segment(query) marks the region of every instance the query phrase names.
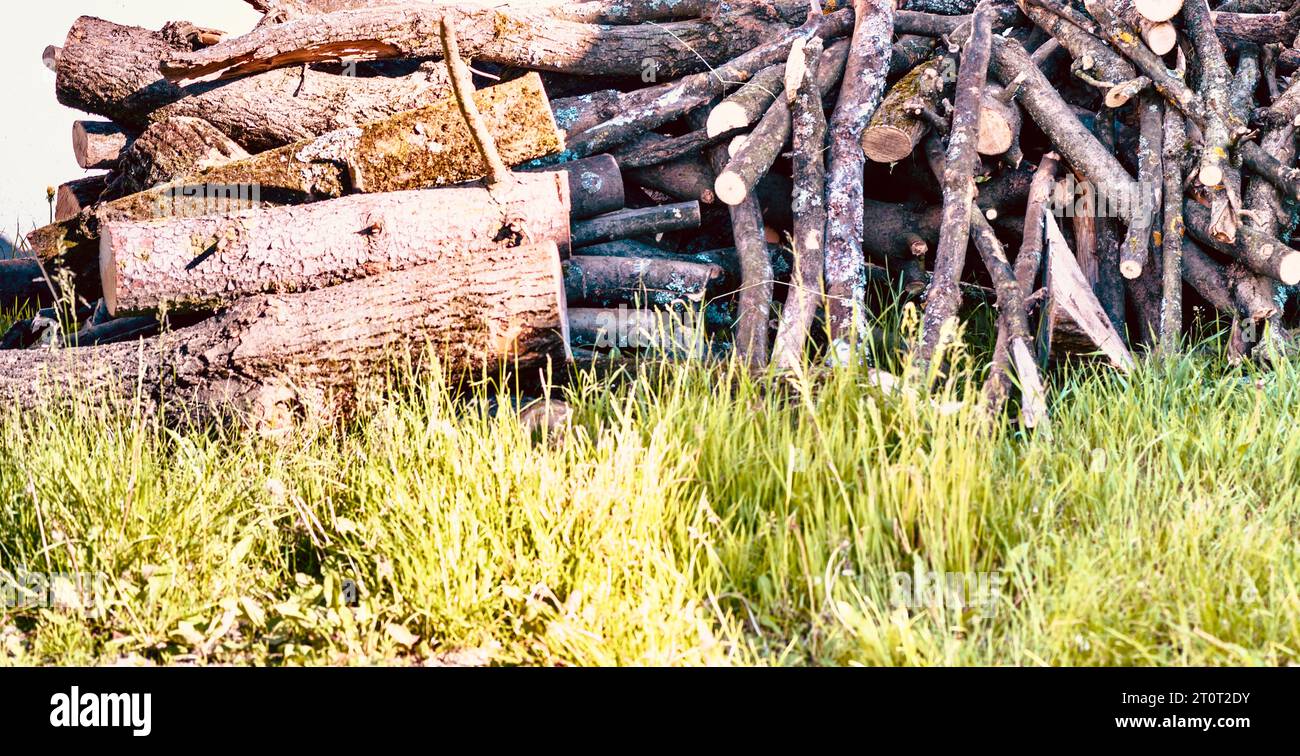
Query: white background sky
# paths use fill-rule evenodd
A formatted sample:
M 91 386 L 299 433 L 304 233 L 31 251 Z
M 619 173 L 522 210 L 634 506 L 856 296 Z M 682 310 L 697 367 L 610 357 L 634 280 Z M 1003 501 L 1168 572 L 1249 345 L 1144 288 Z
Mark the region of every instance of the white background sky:
M 7 3 L 6 19 L 0 26 L 0 88 L 3 95 L 3 114 L 0 123 L 0 234 L 12 240 L 19 225 L 23 234 L 49 220 L 45 189 L 91 173 L 76 166 L 71 147 L 71 124 L 79 118 L 98 118 L 58 105 L 54 95 L 54 73 L 42 64 L 42 53 L 47 45 L 62 45 L 73 21 L 81 15 L 97 16 L 114 22 L 158 29 L 169 20 L 186 20 L 234 34 L 249 30 L 260 16 L 240 0 L 25 0 Z

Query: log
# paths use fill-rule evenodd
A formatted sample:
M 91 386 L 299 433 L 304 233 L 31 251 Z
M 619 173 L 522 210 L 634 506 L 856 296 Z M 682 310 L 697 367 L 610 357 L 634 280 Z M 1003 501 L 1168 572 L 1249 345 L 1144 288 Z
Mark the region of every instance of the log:
M 176 116 L 157 121 L 144 130 L 122 153 L 113 190 L 116 197 L 133 194 L 201 171 L 206 168 L 248 158 L 249 154 L 240 146 L 205 120 L 182 116 Z
M 1186 199 L 1183 205 L 1183 213 L 1186 230 L 1207 246 L 1234 257 L 1251 270 L 1290 285 L 1300 283 L 1300 252 L 1292 249 L 1272 235 L 1244 227 L 1239 229 L 1235 241 L 1229 242 L 1216 238 L 1211 229 L 1212 220 L 1210 210 L 1192 199 Z
M 166 56 L 159 67 L 166 79 L 181 86 L 224 80 L 283 67 L 325 62 L 441 56 L 439 25 L 445 19 L 457 29 L 465 57 L 509 66 L 590 76 L 639 77 L 645 75 L 675 78 L 717 64 L 749 50 L 779 32 L 803 22 L 809 9 L 806 0 L 773 0 L 769 2 L 730 2 L 700 20 L 625 26 L 597 25 L 558 19 L 544 12 L 501 7 L 446 6 L 412 3 L 340 11 L 326 15 L 302 17 L 271 26 L 261 26 L 247 34 L 192 52 L 175 51 Z M 647 60 L 654 61 L 647 75 Z
M 883 96 L 891 50 L 889 42 L 895 11 L 894 3 L 889 0 L 854 0 L 855 26 L 845 67 L 838 101 L 828 124 L 829 149 L 826 166 L 826 198 L 827 220 L 825 247 L 825 274 L 831 337 L 852 348 L 866 345 L 865 297 L 866 285 L 865 261 L 862 254 L 863 222 L 863 174 L 865 158 L 861 145 L 861 137 Z
M 544 243 L 455 256 L 433 264 L 387 273 L 317 291 L 249 297 L 211 318 L 144 342 L 33 352 L 0 352 L 0 393 L 23 408 L 58 399 L 95 404 L 102 396 L 129 401 L 138 394 L 168 414 L 191 420 L 232 416 L 264 431 L 285 430 L 295 417 L 328 418 L 337 410 L 350 410 L 358 383 L 368 376 L 387 376 L 394 360 L 415 371 L 435 363 L 452 379 L 510 366 L 535 367 L 566 356 L 563 284 L 555 245 Z
M 613 153 L 621 166 L 626 169 L 642 168 L 674 161 L 700 152 L 703 148 L 723 140 L 734 132 L 728 132 L 714 136 L 708 135 L 706 129 L 698 129 L 679 136 L 668 137 L 652 132 L 648 132 L 639 136 L 630 142 L 616 149 Z
M 942 54 L 918 66 L 889 88 L 862 136 L 862 148 L 867 157 L 873 161 L 887 163 L 899 161 L 910 155 L 930 127 L 930 122 L 923 117 L 924 110 L 937 111 L 946 89 L 945 75 L 955 64 L 954 58 Z
M 1280 43 L 1290 45 L 1300 30 L 1300 9 L 1293 4 L 1285 12 L 1260 13 L 1216 12 L 1212 13 L 1213 29 L 1219 36 L 1232 40 L 1263 44 Z
M 572 243 L 575 248 L 638 236 L 655 235 L 685 229 L 698 228 L 701 221 L 699 203 L 694 201 L 643 208 L 629 209 L 618 211 L 573 224 L 572 229 Z
M 450 89 L 443 64 L 430 64 L 414 74 L 401 78 L 345 76 L 308 69 L 283 69 L 218 85 L 179 88 L 159 76 L 158 61 L 180 48 L 170 32 L 176 24 L 170 24 L 160 31 L 120 25 L 84 15 L 73 24 L 56 65 L 56 94 L 60 104 L 108 118 L 130 132 L 143 131 L 150 123 L 174 116 L 202 117 L 251 152 L 258 152 L 429 105 L 447 95 Z
M 1096 217 L 1098 279 L 1094 291 L 1116 331 L 1121 334 L 1127 334 L 1126 300 L 1124 278 L 1120 270 L 1121 242 L 1118 222 L 1107 213 L 1106 217 Z M 1101 109 L 1094 118 L 1094 126 L 1099 141 L 1109 153 L 1116 154 L 1116 136 L 1115 132 L 1116 112 L 1112 109 Z
M 633 184 L 660 192 L 677 200 L 696 200 L 704 204 L 711 204 L 717 199 L 713 191 L 713 176 L 711 170 L 699 159 L 687 157 L 678 160 L 626 171 L 625 178 Z
M 847 10 L 811 17 L 805 24 L 743 54 L 714 70 L 690 75 L 675 81 L 635 91 L 621 99 L 619 115 L 568 140 L 566 155 L 579 157 L 601 152 L 676 119 L 724 94 L 729 86 L 743 84 L 764 68 L 785 60 L 793 42 L 815 34 L 826 39 L 843 35 L 852 23 L 853 14 Z
M 663 309 L 597 308 L 575 308 L 568 309 L 568 325 L 571 343 L 584 347 L 630 349 L 648 349 L 673 353 L 699 354 L 704 346 L 700 331 L 689 311 L 684 313 Z
M 1162 297 L 1158 327 L 1159 347 L 1162 354 L 1172 354 L 1177 351 L 1182 329 L 1182 304 L 1183 238 L 1182 199 L 1183 177 L 1181 163 L 1185 132 L 1182 116 L 1173 108 L 1165 108 L 1162 126 L 1162 174 L 1163 228 L 1161 236 L 1162 260 Z
M 1222 47 L 1215 33 L 1207 0 L 1187 0 L 1182 9 L 1185 28 L 1195 47 L 1201 70 L 1200 83 L 1200 95 L 1207 107 L 1202 134 L 1203 146 L 1198 178 L 1202 185 L 1209 187 L 1218 186 L 1224 180 L 1224 164 L 1228 159 L 1228 150 L 1232 143 L 1228 124 L 1224 116 L 1229 108 L 1229 91 L 1231 76 Z
M 527 168 L 523 172 L 546 171 L 555 171 L 564 173 L 568 183 L 570 202 L 570 216 L 572 220 L 581 220 L 622 209 L 625 203 L 625 193 L 622 175 L 617 162 L 612 155 L 603 154 L 562 163 L 557 166 L 537 169 Z
M 39 262 L 33 258 L 17 258 L 13 259 L 0 259 L 0 309 L 7 314 L 19 311 L 29 307 L 46 305 L 52 298 L 50 287 L 46 282 Z
M 1046 281 L 1047 298 L 1040 324 L 1039 357 L 1046 360 L 1070 354 L 1086 354 L 1100 351 L 1112 366 L 1126 373 L 1132 370 L 1135 363 L 1122 338 L 1115 330 L 1078 266 L 1051 213 L 1045 215 L 1047 252 Z
M 644 306 L 667 306 L 683 302 L 698 304 L 725 274 L 721 266 L 684 259 L 575 255 L 563 262 L 567 300 L 570 305 L 606 307 L 620 303 L 633 303 Z
M 97 203 L 107 187 L 106 175 L 92 175 L 60 185 L 57 190 L 54 217 L 54 222 L 59 223 L 70 219 L 76 216 L 83 210 Z
M 72 137 L 74 156 L 79 166 L 85 169 L 112 169 L 116 167 L 119 155 L 128 143 L 129 137 L 118 125 L 111 122 L 78 120 L 73 122 Z
M 1012 100 L 1018 88 L 1017 85 L 1002 87 L 993 85 L 986 88 L 981 100 L 976 151 L 981 155 L 998 156 L 1010 153 L 1011 165 L 1018 165 L 1022 157 L 1019 146 L 1019 138 L 1022 119 L 1019 108 Z
M 711 4 L 705 0 L 658 0 L 652 3 L 628 3 L 617 0 L 588 0 L 584 2 L 564 2 L 560 0 L 525 0 L 514 4 L 542 10 L 558 18 L 589 23 L 610 24 L 624 24 L 692 18 L 703 16 Z M 393 0 L 245 0 L 259 12 L 272 15 L 275 23 L 310 15 L 318 15 L 345 10 L 379 7 L 393 4 Z M 429 0 L 439 5 L 497 5 L 483 0 Z
M 962 277 L 971 227 L 971 213 L 975 192 L 974 171 L 980 160 L 976 151 L 982 96 L 989 68 L 993 37 L 987 3 L 980 3 L 974 12 L 969 34 L 962 47 L 961 63 L 958 71 L 952 125 L 940 179 L 943 218 L 931 282 L 927 289 L 921 336 L 915 354 L 920 373 L 928 383 L 933 361 L 945 336 L 954 336 L 949 327 L 960 305 L 961 295 L 958 285 Z
M 1149 256 L 1155 216 L 1160 206 L 1161 190 L 1163 183 L 1162 155 L 1163 151 L 1163 108 L 1157 95 L 1146 93 L 1139 100 L 1140 135 L 1137 155 L 1138 169 L 1138 183 L 1142 191 L 1139 210 L 1130 221 L 1121 250 L 1119 267 L 1122 275 L 1128 279 L 1135 279 L 1141 274 Z
M 746 128 L 758 121 L 781 93 L 784 87 L 785 64 L 781 63 L 766 67 L 711 110 L 706 125 L 706 134 L 711 138 L 726 134 L 735 130 Z
M 187 312 L 212 310 L 258 293 L 311 291 L 377 273 L 431 263 L 454 265 L 475 254 L 490 257 L 502 246 L 549 242 L 565 255 L 569 246 L 569 204 L 567 179 L 558 173 L 518 174 L 514 180 L 490 188 L 462 187 L 353 196 L 305 205 L 243 211 L 229 215 L 106 223 L 101 229 L 100 272 L 105 302 L 111 315 L 166 311 Z
M 1133 5 L 1136 11 L 1143 17 L 1149 21 L 1154 22 L 1168 21 L 1176 16 L 1184 5 L 1183 0 L 1134 0 Z
M 758 124 L 744 139 L 743 146 L 733 152 L 725 168 L 716 178 L 714 186 L 716 196 L 729 205 L 735 205 L 743 201 L 762 177 L 769 171 L 787 142 L 791 131 L 791 112 L 788 98 L 778 98 L 770 106 Z M 832 45 L 823 52 L 817 68 L 818 74 L 817 84 L 819 96 L 825 96 L 842 75 L 850 44 L 843 41 Z M 792 53 L 801 49 L 801 41 L 792 45 Z
M 582 257 L 609 257 L 642 259 L 656 261 L 689 262 L 717 268 L 722 275 L 711 283 L 711 286 L 722 290 L 734 290 L 741 277 L 738 257 L 735 248 L 724 248 L 691 253 L 676 252 L 635 240 L 619 240 L 585 247 L 580 250 Z M 770 254 L 774 259 L 780 255 L 780 249 L 772 245 L 769 249 Z
M 818 78 L 822 58 L 820 38 L 808 42 L 803 75 L 792 84 L 791 114 L 794 185 L 792 200 L 794 269 L 791 278 L 791 287 L 782 310 L 773 349 L 775 363 L 779 369 L 796 370 L 803 364 L 805 343 L 817 311 L 823 304 L 824 237 L 826 221 L 824 148 L 827 128 Z
M 69 268 L 98 259 L 95 245 L 100 224 L 110 221 L 219 213 L 248 207 L 286 204 L 338 197 L 346 191 L 367 192 L 398 191 L 482 178 L 485 170 L 452 98 L 427 107 L 402 113 L 385 120 L 335 132 L 204 170 L 174 182 L 103 204 L 71 220 L 38 229 L 27 236 L 35 255 L 48 260 L 70 253 Z M 488 118 L 503 159 L 513 165 L 559 150 L 562 145 L 538 75 L 533 74 L 478 91 L 474 98 Z

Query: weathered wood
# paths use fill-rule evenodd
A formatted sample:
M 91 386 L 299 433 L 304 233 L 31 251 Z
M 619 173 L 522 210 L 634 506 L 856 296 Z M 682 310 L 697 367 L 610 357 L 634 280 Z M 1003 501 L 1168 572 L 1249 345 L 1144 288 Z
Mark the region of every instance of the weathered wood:
M 1184 26 L 1196 50 L 1201 72 L 1200 81 L 1200 95 L 1208 108 L 1204 115 L 1205 124 L 1202 130 L 1203 147 L 1198 175 L 1201 184 L 1212 187 L 1222 183 L 1224 176 L 1223 166 L 1228 159 L 1228 150 L 1231 145 L 1229 127 L 1224 116 L 1229 107 L 1229 88 L 1231 77 L 1222 47 L 1215 33 L 1207 0 L 1188 0 L 1182 6 Z
M 622 209 L 625 203 L 625 192 L 622 174 L 614 156 L 604 154 L 566 162 L 553 167 L 523 169 L 524 172 L 553 171 L 564 173 L 568 181 L 570 202 L 570 215 L 573 220 L 581 220 Z
M 323 288 L 376 273 L 428 264 L 457 265 L 475 253 L 490 256 L 501 246 L 549 242 L 565 255 L 569 246 L 569 206 L 567 178 L 557 173 L 520 174 L 505 183 L 486 188 L 450 188 L 354 196 L 304 205 L 242 211 L 231 215 L 106 223 L 101 229 L 100 272 L 104 296 L 110 314 L 150 312 L 163 308 L 178 312 L 213 310 L 244 297 L 265 292 L 292 292 Z
M 60 185 L 56 192 L 56 200 L 54 214 L 54 222 L 59 223 L 75 217 L 83 210 L 90 207 L 99 201 L 107 186 L 107 175 L 91 175 Z
M 1183 223 L 1182 212 L 1182 198 L 1183 178 L 1181 159 L 1186 134 L 1183 120 L 1176 108 L 1165 108 L 1162 126 L 1162 174 L 1163 228 L 1161 236 L 1162 262 L 1162 294 L 1158 333 L 1160 351 L 1165 354 L 1172 354 L 1177 350 L 1182 328 Z
M 580 2 L 566 2 L 562 0 L 512 0 L 511 5 L 532 10 L 544 11 L 558 18 L 589 23 L 612 24 L 631 24 L 643 22 L 693 18 L 703 16 L 712 4 L 707 0 L 657 0 L 651 3 L 629 3 L 622 0 L 587 0 Z M 296 18 L 346 10 L 379 7 L 393 4 L 393 0 L 245 0 L 258 11 L 272 16 L 271 21 L 277 23 Z M 488 0 L 425 0 L 436 5 L 482 5 L 495 8 L 501 4 Z
M 77 120 L 73 122 L 72 139 L 74 156 L 79 166 L 85 169 L 112 169 L 116 167 L 119 155 L 130 140 L 128 134 L 113 122 Z
M 825 274 L 831 337 L 846 345 L 865 346 L 865 306 L 866 276 L 862 252 L 864 179 L 865 156 L 861 146 L 861 137 L 883 96 L 891 51 L 889 41 L 894 22 L 895 4 L 889 0 L 854 0 L 855 25 L 838 100 L 828 125 L 829 149 L 826 166 L 826 193 L 827 225 L 825 245 Z
M 725 273 L 719 265 L 694 261 L 686 258 L 674 259 L 635 257 L 575 255 L 564 261 L 564 270 L 567 300 L 570 305 L 581 306 L 607 307 L 620 303 L 637 303 L 643 305 L 668 306 L 678 302 L 700 303 Z
M 183 86 L 195 83 L 217 81 L 278 68 L 320 62 L 440 56 L 439 27 L 444 18 L 456 27 L 466 57 L 518 67 L 585 75 L 641 77 L 646 71 L 646 60 L 653 61 L 652 74 L 672 78 L 718 64 L 751 49 L 778 32 L 803 22 L 809 10 L 806 0 L 729 3 L 699 20 L 613 27 L 558 19 L 548 13 L 508 7 L 440 6 L 415 3 L 346 10 L 324 15 L 303 17 L 272 26 L 262 26 L 245 35 L 193 52 L 173 52 L 163 59 L 160 69 L 168 80 Z
M 1279 43 L 1290 45 L 1300 30 L 1300 8 L 1293 4 L 1284 12 L 1261 13 L 1213 12 L 1212 17 L 1214 31 L 1225 39 L 1252 42 L 1260 44 Z
M 628 209 L 595 217 L 572 225 L 572 241 L 574 248 L 637 236 L 658 234 L 699 227 L 701 219 L 699 205 L 695 200 L 680 203 L 642 208 Z
M 56 64 L 56 94 L 61 104 L 111 119 L 125 129 L 138 132 L 153 122 L 173 116 L 201 117 L 253 153 L 426 106 L 447 95 L 450 89 L 442 63 L 430 64 L 403 78 L 345 76 L 301 68 L 278 70 L 222 84 L 179 88 L 159 76 L 158 61 L 179 49 L 190 49 L 176 41 L 172 24 L 159 31 L 120 25 L 84 15 L 73 24 Z
M 1045 216 L 1047 253 L 1046 282 L 1047 298 L 1040 324 L 1039 359 L 1050 359 L 1069 354 L 1085 354 L 1100 351 L 1114 367 L 1128 373 L 1134 366 L 1134 362 L 1120 335 L 1116 332 L 1079 268 L 1051 213 Z
M 245 150 L 205 120 L 182 116 L 176 116 L 159 120 L 148 127 L 122 152 L 116 177 L 112 186 L 113 196 L 119 197 L 143 191 L 160 184 L 164 184 L 211 167 L 250 157 Z
M 826 220 L 824 151 L 827 127 L 818 79 L 822 60 L 820 39 L 813 39 L 807 44 L 803 75 L 792 86 L 791 109 L 794 186 L 792 200 L 794 269 L 774 342 L 773 356 L 778 369 L 795 370 L 802 365 L 806 340 L 818 309 L 823 303 L 824 240 Z
M 212 318 L 144 342 L 33 352 L 0 352 L 0 394 L 24 408 L 52 399 L 93 404 L 106 398 L 129 400 L 138 393 L 171 413 L 191 419 L 231 415 L 265 431 L 285 430 L 295 416 L 324 417 L 348 408 L 358 386 L 373 375 L 378 389 L 395 359 L 418 370 L 435 362 L 452 379 L 510 366 L 542 366 L 565 357 L 563 283 L 555 245 L 544 243 L 462 255 L 456 264 L 434 264 L 385 273 L 318 291 L 248 297 Z
M 1140 123 L 1140 135 L 1137 155 L 1138 171 L 1138 183 L 1141 191 L 1140 206 L 1130 221 L 1120 252 L 1120 271 L 1125 278 L 1134 279 L 1140 276 L 1150 253 L 1152 234 L 1155 229 L 1154 220 L 1160 206 L 1161 190 L 1163 183 L 1162 155 L 1163 149 L 1163 110 L 1159 97 L 1145 92 L 1138 103 Z

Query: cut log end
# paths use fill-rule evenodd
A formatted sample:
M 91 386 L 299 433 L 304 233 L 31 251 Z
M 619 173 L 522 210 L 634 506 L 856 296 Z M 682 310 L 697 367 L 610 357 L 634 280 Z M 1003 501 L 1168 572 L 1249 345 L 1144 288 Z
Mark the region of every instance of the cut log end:
M 1216 164 L 1204 164 L 1200 166 L 1198 173 L 1198 180 L 1203 186 L 1212 187 L 1220 185 L 1223 181 L 1224 173 L 1221 167 Z
M 713 138 L 731 131 L 749 126 L 748 115 L 739 103 L 723 101 L 711 110 L 706 123 L 706 133 L 709 138 Z
M 1128 260 L 1120 262 L 1120 270 L 1122 275 L 1127 279 L 1131 280 L 1136 279 L 1142 274 L 1143 268 L 1142 264 L 1134 260 Z
M 1158 55 L 1163 55 L 1171 51 L 1177 45 L 1178 35 L 1177 30 L 1171 22 L 1165 21 L 1146 26 L 1141 33 L 1143 40 L 1152 51 Z
M 1135 0 L 1134 7 L 1141 16 L 1150 22 L 1165 22 L 1175 17 L 1183 7 L 1183 0 Z
M 716 196 L 726 204 L 734 206 L 743 202 L 748 195 L 748 189 L 743 178 L 737 172 L 725 171 L 717 177 L 714 188 Z
M 914 147 L 911 134 L 897 127 L 880 125 L 865 129 L 861 140 L 863 149 L 867 157 L 872 161 L 886 163 L 895 162 L 903 159 L 910 155 Z
M 1288 286 L 1300 283 L 1300 252 L 1294 252 L 1286 254 L 1279 264 L 1279 279 Z
M 996 156 L 1007 152 L 1015 142 L 1017 134 L 1013 124 L 1002 114 L 986 108 L 981 112 L 979 120 L 979 130 L 976 149 L 979 154 L 989 156 Z
M 102 288 L 102 294 L 105 306 L 110 316 L 116 317 L 118 310 L 118 281 L 116 261 L 111 251 L 115 246 L 111 224 L 107 224 L 101 231 L 101 239 L 99 261 L 99 271 Z

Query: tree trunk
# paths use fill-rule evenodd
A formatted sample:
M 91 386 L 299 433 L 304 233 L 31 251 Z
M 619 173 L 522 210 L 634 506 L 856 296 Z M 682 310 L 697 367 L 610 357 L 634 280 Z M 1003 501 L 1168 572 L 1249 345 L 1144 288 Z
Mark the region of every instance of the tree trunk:
M 283 67 L 322 62 L 440 56 L 439 27 L 444 17 L 457 28 L 465 57 L 524 68 L 581 75 L 639 77 L 647 74 L 647 60 L 652 61 L 648 74 L 673 78 L 719 63 L 755 47 L 778 31 L 802 23 L 809 9 L 806 0 L 731 3 L 701 20 L 625 26 L 596 25 L 557 19 L 547 13 L 502 7 L 444 6 L 416 3 L 349 10 L 294 19 L 278 25 L 260 27 L 245 35 L 193 52 L 175 51 L 164 57 L 160 68 L 165 78 L 182 86 L 195 83 L 217 81 Z
M 117 197 L 133 194 L 198 172 L 206 168 L 248 158 L 249 154 L 240 146 L 205 120 L 181 116 L 161 120 L 151 125 L 124 150 L 118 162 L 117 179 L 112 187 Z
M 318 289 L 385 271 L 430 264 L 447 267 L 461 264 L 474 254 L 490 260 L 502 246 L 550 242 L 566 255 L 569 245 L 569 206 L 567 178 L 555 173 L 518 174 L 513 181 L 489 188 L 451 188 L 354 196 L 303 205 L 240 212 L 233 215 L 106 223 L 101 230 L 100 272 L 106 304 L 113 315 L 161 310 L 182 312 L 212 310 L 253 294 Z
M 245 298 L 213 318 L 144 342 L 57 350 L 0 352 L 0 393 L 26 408 L 53 397 L 93 404 L 99 396 L 129 401 L 139 387 L 146 400 L 190 419 L 232 415 L 264 430 L 282 430 L 294 416 L 327 417 L 336 409 L 348 409 L 356 388 L 381 388 L 389 366 L 409 356 L 417 369 L 436 362 L 452 378 L 512 366 L 537 367 L 565 356 L 566 322 L 560 265 L 554 244 L 544 243 L 457 256 L 456 264 L 433 264 L 387 273 L 317 291 Z M 376 376 L 372 385 L 359 385 L 367 376 Z
M 443 63 L 428 64 L 415 74 L 399 78 L 336 75 L 303 68 L 278 70 L 219 85 L 206 85 L 181 89 L 160 77 L 158 61 L 182 48 L 170 33 L 176 25 L 170 24 L 160 31 L 120 25 L 84 15 L 73 24 L 56 63 L 56 93 L 60 104 L 106 117 L 128 130 L 143 131 L 150 123 L 176 115 L 203 118 L 251 152 L 258 152 L 429 105 L 450 92 Z

